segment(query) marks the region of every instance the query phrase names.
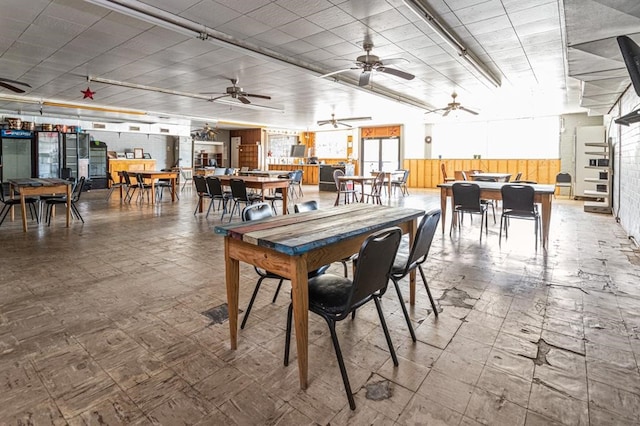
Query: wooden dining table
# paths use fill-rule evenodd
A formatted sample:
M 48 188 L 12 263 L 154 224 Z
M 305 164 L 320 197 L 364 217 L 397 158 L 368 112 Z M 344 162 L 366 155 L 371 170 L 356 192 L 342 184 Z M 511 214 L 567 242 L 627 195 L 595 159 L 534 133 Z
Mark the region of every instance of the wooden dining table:
M 267 191 L 282 188 L 283 208 L 283 215 L 287 215 L 288 197 L 288 191 L 290 180 L 287 178 L 282 178 L 258 176 L 245 176 L 223 175 L 215 176 L 220 179 L 222 185 L 230 186 L 231 179 L 240 179 L 244 181 L 247 188 L 257 189 L 260 190 L 264 201 L 264 197 Z M 203 211 L 202 202 L 199 207 L 199 212 Z
M 417 227 L 417 219 L 424 214 L 423 210 L 356 203 L 331 208 L 278 217 L 257 221 L 215 226 L 215 233 L 224 236 L 225 256 L 225 269 L 231 349 L 237 349 L 238 339 L 238 305 L 240 286 L 240 261 L 274 272 L 290 280 L 297 350 L 300 388 L 306 389 L 308 382 L 308 288 L 307 272 L 339 260 L 358 252 L 362 243 L 371 233 L 396 225 L 410 236 L 411 244 Z M 410 291 L 415 295 L 415 270 L 410 276 Z
M 66 195 L 68 201 L 71 199 L 71 182 L 67 180 L 55 178 L 25 178 L 21 179 L 12 179 L 8 180 L 10 187 L 10 196 L 13 198 L 19 191 L 21 203 L 21 211 L 23 230 L 25 233 L 27 230 L 26 207 L 25 198 L 43 195 L 62 194 Z M 70 227 L 71 207 L 71 202 L 66 202 L 66 227 Z
M 468 176 L 471 180 L 482 179 L 495 179 L 496 182 L 508 182 L 511 178 L 511 173 L 501 173 L 483 172 L 480 173 L 475 173 Z
M 128 171 L 130 177 L 135 177 L 139 174 L 144 179 L 149 179 L 151 182 L 151 204 L 155 204 L 155 185 L 156 179 L 169 179 L 171 186 L 171 200 L 173 203 L 176 199 L 176 182 L 178 177 L 179 171 L 153 171 L 133 170 Z M 119 180 L 121 184 L 124 178 L 121 171 L 119 171 Z M 122 198 L 123 194 L 122 186 L 120 186 L 120 197 Z
M 546 250 L 548 243 L 551 214 L 552 200 L 555 188 L 555 185 L 539 184 L 530 184 L 534 189 L 534 202 L 541 204 L 542 209 L 541 213 L 542 231 L 542 245 Z M 502 182 L 488 182 L 478 181 L 473 183 L 477 184 L 480 188 L 480 199 L 502 200 L 501 189 L 503 185 L 508 185 L 508 183 Z M 452 187 L 455 182 L 437 184 L 441 191 L 441 207 L 442 215 L 441 220 L 442 232 L 444 233 L 445 229 L 447 197 L 451 197 L 451 209 L 454 210 L 453 194 Z M 468 181 L 456 181 L 458 182 L 469 183 Z M 453 216 L 452 220 L 457 217 Z

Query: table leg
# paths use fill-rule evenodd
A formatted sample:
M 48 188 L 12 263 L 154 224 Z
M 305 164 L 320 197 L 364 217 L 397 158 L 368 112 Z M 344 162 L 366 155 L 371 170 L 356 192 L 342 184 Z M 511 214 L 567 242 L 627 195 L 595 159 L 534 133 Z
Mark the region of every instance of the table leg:
M 392 175 L 390 173 L 388 176 L 388 195 L 387 193 L 388 200 L 388 204 L 391 205 L 391 191 L 392 187 L 391 180 Z M 415 276 L 415 273 L 414 274 Z
M 151 203 L 152 205 L 155 204 L 155 179 L 152 178 L 151 181 Z
M 238 316 L 239 290 L 239 261 L 236 259 L 232 259 L 229 255 L 229 237 L 225 237 L 225 268 L 228 312 L 230 335 L 230 343 L 232 351 L 237 349 Z
M 283 206 L 283 210 L 282 214 L 285 215 L 287 214 L 288 210 L 288 188 L 283 188 L 282 190 Z
M 26 206 L 24 192 L 22 192 L 20 196 L 21 202 L 21 212 L 23 227 L 23 231 L 26 232 L 27 230 Z
M 293 308 L 293 317 L 295 329 L 300 387 L 303 390 L 307 388 L 308 374 L 308 285 L 306 260 L 304 256 L 292 257 L 292 266 L 294 273 L 291 282 L 292 288 L 291 292 Z
M 170 177 L 171 187 L 171 198 L 172 202 L 175 202 L 176 198 L 176 179 L 177 178 L 173 177 L 171 179 Z
M 441 223 L 442 233 L 445 233 L 446 211 L 447 189 L 443 187 L 441 189 Z
M 119 181 L 120 185 L 119 186 L 120 198 L 121 202 L 123 198 L 123 185 L 122 187 L 123 182 L 123 178 L 122 174 L 119 174 Z
M 66 208 L 66 227 L 70 227 L 71 211 L 71 193 L 72 193 L 71 189 L 71 185 L 66 185 L 66 201 L 67 199 Z
M 553 194 L 545 194 L 542 198 L 542 245 L 545 250 L 548 244 L 548 240 L 550 224 L 552 199 Z

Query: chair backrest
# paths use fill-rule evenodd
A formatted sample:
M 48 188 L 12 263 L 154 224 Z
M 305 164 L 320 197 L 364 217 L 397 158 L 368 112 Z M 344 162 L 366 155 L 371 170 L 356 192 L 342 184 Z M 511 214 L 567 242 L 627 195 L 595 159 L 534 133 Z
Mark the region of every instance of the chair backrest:
M 408 182 L 408 178 L 409 176 L 410 170 L 406 169 L 404 170 L 404 174 L 401 181 L 403 182 L 401 183 L 406 183 Z
M 214 171 L 214 175 L 225 175 L 227 171 L 227 168 L 217 167 L 216 167 Z
M 209 194 L 214 197 L 223 197 L 224 195 L 221 182 L 220 179 L 214 176 L 209 176 L 207 177 L 206 178 L 206 182 L 208 189 Z
M 477 184 L 464 182 L 455 182 L 452 186 L 454 205 L 465 210 L 472 210 L 481 211 L 480 193 L 480 189 Z
M 383 173 L 378 173 L 374 179 L 372 185 L 372 194 L 375 195 L 379 195 L 381 192 L 382 188 L 384 185 L 385 178 L 385 174 Z
M 231 179 L 230 184 L 232 196 L 235 200 L 240 200 L 247 201 L 248 199 L 245 181 L 241 179 Z
M 442 163 L 441 166 L 441 170 L 443 181 L 444 182 L 446 182 L 447 178 L 446 167 L 444 163 Z
M 318 202 L 315 200 L 312 200 L 301 203 L 295 204 L 294 207 L 294 213 L 298 213 L 317 210 L 319 209 Z
M 371 234 L 363 243 L 359 252 L 357 266 L 354 273 L 353 284 L 345 306 L 345 310 L 339 316 L 345 316 L 355 307 L 369 299 L 371 295 L 377 292 L 383 293 L 386 289 L 393 264 L 395 259 L 402 235 L 401 229 L 397 227 L 393 227 Z
M 80 179 L 75 182 L 75 186 L 73 188 L 71 196 L 71 201 L 75 203 L 75 202 L 79 201 L 85 181 L 86 178 L 83 175 Z
M 572 178 L 571 174 L 567 173 L 561 173 L 563 172 L 556 174 L 556 183 L 570 183 L 572 182 Z
M 518 172 L 514 179 L 516 181 L 520 180 L 522 176 L 522 172 Z
M 303 174 L 303 170 L 300 170 L 300 169 L 293 172 L 293 183 L 298 184 L 300 184 L 302 181 Z
M 226 168 L 225 173 L 223 174 L 228 175 L 233 175 L 235 173 L 235 169 L 233 168 Z
M 406 272 L 414 268 L 425 261 L 429 252 L 436 230 L 441 217 L 441 209 L 434 209 L 427 212 L 423 217 L 414 236 L 414 240 L 403 276 Z
M 501 190 L 503 210 L 512 210 L 521 212 L 534 213 L 535 211 L 534 197 L 535 193 L 534 188 L 528 185 L 516 184 L 508 184 L 502 186 Z
M 208 189 L 206 181 L 204 176 L 201 176 L 197 175 L 192 177 L 196 188 L 196 191 L 201 194 L 209 194 Z
M 250 205 L 246 207 L 242 210 L 242 221 L 250 221 L 263 219 L 275 216 L 273 210 L 269 204 L 265 202 L 261 202 Z
M 5 203 L 5 189 L 9 190 L 8 189 L 9 185 L 5 185 L 3 181 L 1 179 L 0 181 L 0 202 Z
M 466 181 L 468 180 L 467 173 L 466 171 L 461 171 L 462 179 Z
M 345 175 L 344 171 L 340 169 L 336 169 L 335 171 L 334 169 L 333 176 L 334 180 L 337 190 L 341 190 L 344 183 L 339 181 L 339 179 L 338 178 L 343 176 Z
M 124 179 L 125 183 L 127 186 L 131 186 L 131 180 L 128 172 L 126 171 L 121 171 L 121 173 Z
M 140 173 L 136 173 L 136 179 L 138 186 L 143 187 L 145 183 L 145 181 L 143 175 Z
M 115 184 L 116 183 L 111 174 L 109 171 L 106 171 L 108 181 L 109 181 L 111 185 Z

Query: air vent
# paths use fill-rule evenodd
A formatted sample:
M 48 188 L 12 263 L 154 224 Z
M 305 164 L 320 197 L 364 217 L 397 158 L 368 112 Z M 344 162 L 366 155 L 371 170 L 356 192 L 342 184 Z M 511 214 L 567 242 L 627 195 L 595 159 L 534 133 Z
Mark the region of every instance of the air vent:
M 140 127 L 136 126 L 129 126 L 129 131 L 140 131 Z
M 168 133 L 171 131 L 168 129 L 164 128 L 160 128 L 160 133 Z
M 96 129 L 105 129 L 106 127 L 106 125 L 101 123 L 92 123 L 93 128 Z

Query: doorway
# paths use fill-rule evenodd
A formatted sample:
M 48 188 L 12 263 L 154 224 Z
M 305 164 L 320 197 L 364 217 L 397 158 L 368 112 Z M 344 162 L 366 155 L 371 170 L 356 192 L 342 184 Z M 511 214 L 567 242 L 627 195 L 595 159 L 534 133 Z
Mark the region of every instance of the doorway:
M 362 151 L 363 165 L 361 171 L 362 174 L 366 174 L 372 171 L 384 171 L 391 172 L 400 168 L 400 137 L 389 137 L 387 138 L 363 138 L 362 143 Z

